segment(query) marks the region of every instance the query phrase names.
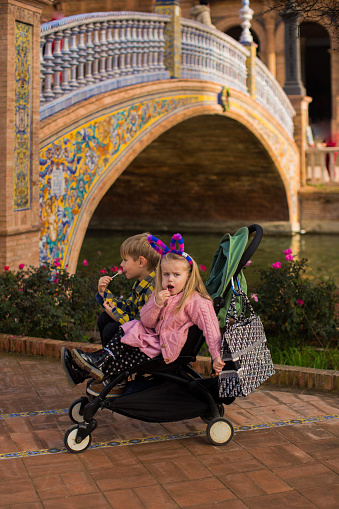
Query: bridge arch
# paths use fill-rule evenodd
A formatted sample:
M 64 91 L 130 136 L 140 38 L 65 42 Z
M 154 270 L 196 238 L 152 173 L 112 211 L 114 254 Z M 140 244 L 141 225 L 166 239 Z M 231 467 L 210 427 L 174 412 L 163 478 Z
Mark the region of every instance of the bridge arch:
M 107 191 L 138 154 L 164 132 L 187 119 L 203 115 L 224 115 L 238 122 L 250 130 L 259 141 L 273 162 L 285 188 L 290 223 L 297 221 L 297 195 L 299 168 L 299 158 L 297 148 L 290 137 L 267 111 L 247 95 L 232 89 L 228 110 L 224 112 L 220 100 L 221 86 L 213 83 L 190 80 L 168 81 L 126 88 L 122 91 L 105 93 L 43 120 L 40 133 L 40 211 L 42 226 L 40 241 L 40 262 L 60 258 L 61 264 L 74 273 L 82 242 L 89 222 L 97 206 Z

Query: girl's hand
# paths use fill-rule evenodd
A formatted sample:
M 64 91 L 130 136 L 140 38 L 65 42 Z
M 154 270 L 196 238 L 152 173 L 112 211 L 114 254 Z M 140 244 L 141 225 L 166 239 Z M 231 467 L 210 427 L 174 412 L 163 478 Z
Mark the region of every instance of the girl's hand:
M 224 367 L 225 363 L 222 361 L 220 355 L 213 360 L 213 368 L 217 376 L 221 372 L 223 367 Z
M 167 290 L 162 290 L 156 295 L 155 300 L 157 304 L 157 305 L 162 306 L 166 300 L 170 297 L 170 292 Z

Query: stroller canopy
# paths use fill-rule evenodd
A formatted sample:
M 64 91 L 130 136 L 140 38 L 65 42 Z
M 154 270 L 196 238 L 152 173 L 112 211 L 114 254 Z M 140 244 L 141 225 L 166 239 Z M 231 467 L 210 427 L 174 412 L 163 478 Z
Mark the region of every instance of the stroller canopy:
M 249 234 L 249 228 L 243 227 L 233 235 L 225 234 L 221 240 L 213 258 L 210 274 L 208 279 L 205 285 L 208 292 L 212 298 L 223 297 L 225 302 L 223 307 L 218 311 L 217 315 L 219 320 L 219 324 L 221 328 L 225 326 L 225 322 L 227 311 L 229 307 L 232 295 L 232 288 L 229 289 L 226 295 L 224 295 L 227 286 L 234 275 L 247 245 Z M 241 270 L 238 277 L 241 290 L 246 293 L 247 289 L 246 280 Z M 242 298 L 236 298 L 236 307 L 238 313 L 242 308 Z

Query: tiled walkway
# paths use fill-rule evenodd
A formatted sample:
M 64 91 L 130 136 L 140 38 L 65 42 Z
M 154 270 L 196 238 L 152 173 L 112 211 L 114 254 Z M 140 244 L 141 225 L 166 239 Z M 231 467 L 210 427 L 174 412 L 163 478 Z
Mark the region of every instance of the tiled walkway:
M 197 433 L 206 430 L 206 425 L 199 419 L 176 423 L 160 424 L 143 423 L 106 411 L 97 414 L 98 427 L 93 434 L 93 444 L 102 443 L 101 447 L 90 449 L 78 455 L 64 452 L 63 433 L 72 424 L 65 410 L 81 393 L 82 387 L 70 389 L 58 363 L 52 360 L 0 354 L 0 508 L 30 509 L 113 508 L 119 509 L 200 508 L 261 508 L 310 508 L 337 509 L 339 504 L 339 398 L 337 394 L 318 394 L 289 389 L 277 389 L 267 385 L 245 399 L 238 398 L 235 403 L 226 408 L 226 415 L 238 429 L 231 444 L 221 447 L 212 447 L 204 436 L 125 445 L 127 441 L 157 436 L 162 439 L 167 435 Z M 262 429 L 241 430 L 248 425 L 264 424 L 269 426 Z M 107 443 L 114 440 L 122 445 L 108 447 Z M 308 417 L 309 423 L 299 422 Z M 49 414 L 47 410 L 59 411 Z

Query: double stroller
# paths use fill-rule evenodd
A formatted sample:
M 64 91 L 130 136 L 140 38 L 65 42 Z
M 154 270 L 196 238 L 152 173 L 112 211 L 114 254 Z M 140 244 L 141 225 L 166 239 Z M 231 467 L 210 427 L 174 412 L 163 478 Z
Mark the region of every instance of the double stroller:
M 96 398 L 86 391 L 86 395 L 74 401 L 69 408 L 69 417 L 75 424 L 68 429 L 64 436 L 64 442 L 67 449 L 74 453 L 82 452 L 90 446 L 92 433 L 98 427 L 94 416 L 99 409 L 106 409 L 139 420 L 149 422 L 172 422 L 199 417 L 207 423 L 206 434 L 212 445 L 225 445 L 232 439 L 234 432 L 232 424 L 224 417 L 225 407 L 234 401 L 235 397 L 219 398 L 218 378 L 204 378 L 191 366 L 203 345 L 206 338 L 195 324 L 190 328 L 187 340 L 178 358 L 170 364 L 166 364 L 160 355 L 152 360 L 142 363 L 115 376 Z M 228 296 L 232 289 L 231 280 L 237 278 L 243 268 L 250 259 L 260 243 L 262 236 L 262 228 L 258 225 L 248 226 L 248 236 L 253 234 L 251 241 L 241 256 L 233 273 L 223 278 L 223 288 L 221 294 L 214 297 L 214 307 L 217 315 L 224 306 Z M 124 394 L 113 398 L 106 397 L 114 386 L 128 380 Z

